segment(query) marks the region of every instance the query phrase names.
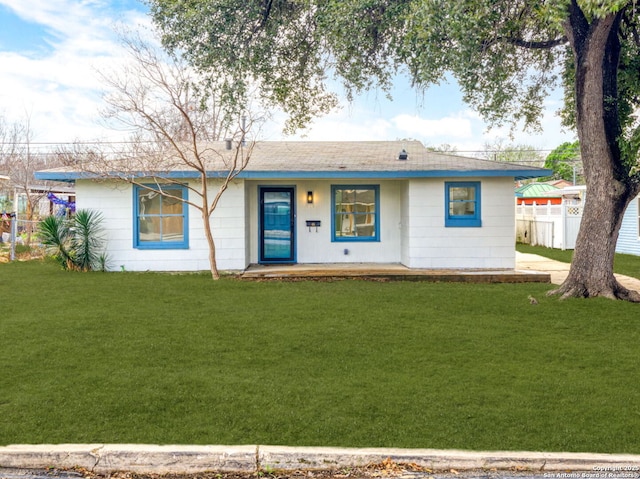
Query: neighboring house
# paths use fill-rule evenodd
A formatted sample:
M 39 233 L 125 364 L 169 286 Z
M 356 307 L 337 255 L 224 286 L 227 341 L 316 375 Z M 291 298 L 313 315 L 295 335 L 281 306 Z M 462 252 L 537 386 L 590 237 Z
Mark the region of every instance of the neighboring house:
M 616 247 L 616 252 L 621 253 L 637 255 L 640 255 L 640 195 L 630 202 L 624 214 Z
M 518 242 L 560 249 L 574 249 L 582 217 L 584 200 L 586 190 L 586 186 L 570 186 L 560 189 L 551 189 L 535 192 L 535 202 L 524 202 L 517 201 L 516 208 L 516 237 Z
M 519 187 L 515 191 L 516 201 L 518 205 L 531 205 L 535 204 L 539 205 L 544 204 L 561 204 L 562 202 L 561 190 L 557 187 L 547 183 L 530 183 Z
M 516 209 L 517 241 L 525 243 L 563 249 L 574 249 L 578 232 L 586 191 L 586 186 L 568 186 L 558 191 L 562 198 L 562 206 L 560 207 L 551 202 L 546 202 L 543 198 L 534 206 L 518 204 Z M 624 214 L 616 247 L 616 253 L 640 255 L 640 195 L 630 202 Z M 551 192 L 554 196 L 557 192 Z
M 29 200 L 26 193 L 22 187 L 16 187 L 10 184 L 3 189 L 0 189 L 0 212 L 17 212 L 18 216 L 20 220 L 26 220 L 30 213 L 33 218 L 38 219 L 54 214 L 59 215 L 64 214 L 67 207 L 75 201 L 75 196 L 74 187 L 67 185 L 28 185 L 28 191 L 35 211 L 29 212 Z
M 50 215 L 56 215 L 60 216 L 68 214 L 69 210 L 73 210 L 75 199 L 75 192 L 73 187 L 57 185 L 53 186 L 49 185 L 31 185 L 29 188 L 30 195 L 38 200 L 35 205 L 35 210 L 33 213 L 34 218 L 40 219 Z M 23 219 L 27 216 L 27 199 L 26 194 L 18 191 L 17 196 L 19 217 Z
M 218 265 L 221 270 L 242 270 L 253 263 L 401 263 L 410 268 L 515 269 L 515 222 L 513 196 L 513 181 L 550 175 L 550 170 L 430 152 L 419 141 L 399 142 L 258 142 L 247 166 L 224 194 L 212 218 L 213 233 L 216 240 Z M 167 200 L 161 200 L 150 191 L 116 180 L 95 182 L 71 168 L 37 172 L 38 179 L 74 182 L 78 209 L 100 210 L 107 233 L 108 252 L 113 268 L 130 270 L 191 271 L 208 269 L 208 251 L 198 210 Z M 168 172 L 170 177 L 197 184 L 197 173 L 185 169 Z M 176 194 L 187 195 L 188 189 L 176 185 Z
M 29 199 L 23 188 L 18 188 L 13 185 L 5 185 L 4 189 L 0 189 L 0 213 L 2 217 L 0 224 L 0 242 L 10 242 L 11 222 L 9 218 L 16 222 L 16 232 L 18 234 L 34 232 L 38 222 L 43 218 L 50 215 L 66 215 L 73 209 L 75 194 L 72 186 L 66 185 L 28 185 Z M 32 206 L 33 211 L 29 211 Z
M 562 189 L 569 187 L 575 186 L 573 182 L 564 179 L 560 179 L 558 180 L 554 180 L 546 182 L 547 183 L 556 187 Z

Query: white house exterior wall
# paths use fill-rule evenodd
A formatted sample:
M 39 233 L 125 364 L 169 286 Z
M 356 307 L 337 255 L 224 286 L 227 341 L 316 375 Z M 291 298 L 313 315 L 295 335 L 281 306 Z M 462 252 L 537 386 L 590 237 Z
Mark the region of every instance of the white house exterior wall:
M 640 197 L 637 197 L 630 202 L 624 214 L 616 247 L 616 252 L 621 253 L 637 255 L 640 255 L 640 243 L 639 220 L 639 205 Z
M 256 181 L 246 182 L 249 193 L 250 215 L 250 263 L 258 263 L 258 247 L 259 233 L 258 202 L 259 188 L 273 186 L 294 187 L 296 198 L 296 259 L 298 263 L 401 263 L 401 239 L 400 232 L 401 222 L 400 201 L 401 181 L 381 181 L 377 180 L 363 181 L 298 180 L 299 181 Z M 357 185 L 379 185 L 380 197 L 380 242 L 332 242 L 331 221 L 331 185 Z M 315 227 L 309 229 L 306 225 L 306 220 L 321 220 L 321 225 L 316 231 Z M 313 191 L 314 203 L 309 205 L 306 200 L 307 191 Z
M 95 182 L 78 180 L 76 184 L 77 208 L 95 210 L 102 213 L 108 251 L 109 269 L 114 270 L 124 269 L 128 271 L 197 271 L 209 269 L 208 247 L 204 233 L 200 211 L 193 207 L 189 208 L 189 249 L 145 250 L 133 248 L 133 200 L 132 186 L 121 182 Z M 243 182 L 240 181 L 228 187 L 212 217 L 212 227 L 216 243 L 218 268 L 222 270 L 243 270 L 246 266 L 245 229 L 246 225 L 244 217 L 245 197 Z M 212 190 L 217 187 L 213 183 Z
M 408 193 L 405 197 L 409 204 L 404 206 L 407 212 L 402 216 L 410 219 L 411 223 L 407 227 L 408 234 L 402 239 L 409 244 L 403 246 L 408 250 L 404 263 L 410 268 L 450 268 L 513 269 L 515 265 L 515 223 L 513 211 L 513 181 L 509 178 L 465 178 L 465 181 L 479 181 L 481 185 L 481 227 L 445 227 L 444 221 L 445 182 L 459 180 L 455 178 L 445 179 L 417 179 L 409 181 Z
M 239 180 L 229 186 L 212 217 L 212 227 L 217 248 L 218 269 L 236 271 L 245 269 L 249 264 L 258 262 L 259 220 L 259 187 L 286 186 L 295 188 L 296 204 L 296 262 L 301 263 L 401 263 L 412 268 L 454 268 L 511 269 L 515 267 L 515 224 L 513 204 L 513 182 L 511 178 L 464 178 L 464 181 L 480 181 L 481 187 L 482 227 L 445 227 L 445 182 L 457 178 L 423 178 L 403 180 L 309 180 L 281 181 Z M 134 271 L 196 271 L 209 269 L 208 248 L 202 227 L 200 211 L 189 207 L 189 249 L 144 250 L 133 248 L 133 209 L 132 186 L 123 183 L 77 180 L 76 187 L 78 208 L 102 211 L 107 238 L 110 269 Z M 331 231 L 331 185 L 379 185 L 379 206 L 380 240 L 371 242 L 333 242 Z M 318 230 L 306 226 L 306 220 L 321 220 Z M 307 191 L 313 191 L 313 205 L 306 202 Z
M 410 215 L 410 207 L 411 203 L 410 196 L 410 183 L 406 181 L 401 184 L 401 263 L 407 265 L 411 264 L 410 256 L 411 252 L 410 247 L 411 243 L 410 239 L 412 222 Z
M 247 235 L 251 235 L 252 227 L 251 223 L 252 219 L 250 211 L 251 211 L 251 198 L 250 189 L 248 185 L 251 182 L 244 181 L 244 211 L 243 215 L 245 228 L 244 229 L 245 236 L 243 240 L 244 248 L 245 268 L 251 263 L 250 259 L 251 257 L 251 244 L 250 237 L 247 237 Z

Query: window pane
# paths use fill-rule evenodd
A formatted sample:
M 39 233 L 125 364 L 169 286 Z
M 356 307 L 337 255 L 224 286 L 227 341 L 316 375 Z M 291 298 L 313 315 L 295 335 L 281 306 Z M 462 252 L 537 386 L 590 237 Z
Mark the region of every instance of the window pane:
M 334 188 L 334 217 L 335 225 L 334 238 L 347 238 L 352 237 L 375 238 L 377 234 L 376 226 L 375 222 L 376 218 L 376 189 L 370 188 L 361 188 L 357 189 L 349 188 Z
M 450 201 L 463 200 L 475 200 L 475 188 L 471 187 L 450 187 Z
M 160 222 L 160 217 L 140 217 L 139 220 L 139 240 L 142 242 L 159 241 L 161 237 Z
M 184 240 L 183 229 L 183 217 L 166 217 L 162 219 L 162 241 L 181 242 Z
M 157 193 L 140 189 L 138 192 L 138 197 L 139 201 L 138 205 L 139 209 L 139 214 L 160 214 L 161 196 Z
M 182 202 L 177 199 L 169 197 L 162 197 L 162 214 L 182 214 Z M 179 191 L 172 190 L 167 193 L 178 196 L 181 196 L 181 192 Z
M 475 187 L 452 187 L 449 188 L 449 215 L 454 216 L 475 216 Z
M 342 191 L 342 203 L 349 204 L 354 204 L 356 200 L 356 190 L 351 189 L 348 189 L 344 190 L 339 190 Z
M 375 206 L 375 194 L 374 190 L 356 190 L 356 202 L 358 206 L 364 208 L 368 211 L 371 211 Z
M 356 231 L 356 235 L 361 237 L 366 236 L 375 236 L 375 226 L 374 215 L 355 215 Z
M 342 237 L 355 236 L 355 229 L 354 214 L 342 214 L 336 216 L 336 236 Z
M 475 215 L 475 202 L 454 202 L 450 204 L 449 214 L 453 216 L 461 216 L 468 215 L 472 216 Z

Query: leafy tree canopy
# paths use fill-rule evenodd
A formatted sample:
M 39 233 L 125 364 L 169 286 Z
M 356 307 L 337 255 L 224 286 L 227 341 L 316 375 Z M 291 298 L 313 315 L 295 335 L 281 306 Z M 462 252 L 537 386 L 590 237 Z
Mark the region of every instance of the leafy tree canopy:
M 553 150 L 547 157 L 545 161 L 544 167 L 554 171 L 554 179 L 562 179 L 572 181 L 574 177 L 574 169 L 578 168 L 580 161 L 580 148 L 579 141 L 573 142 L 564 142 Z
M 163 32 L 165 45 L 172 49 L 183 49 L 190 60 L 201 68 L 217 70 L 231 77 L 236 86 L 259 82 L 263 95 L 269 102 L 282 106 L 289 113 L 291 130 L 305 126 L 311 119 L 337 105 L 335 93 L 327 89 L 327 75 L 332 72 L 342 80 L 349 95 L 377 86 L 388 89 L 397 72 L 408 73 L 417 88 L 445 81 L 445 75 L 450 71 L 460 85 L 466 101 L 494 126 L 508 121 L 536 128 L 542 109 L 542 101 L 548 92 L 559 84 L 559 75 L 571 68 L 571 58 L 563 25 L 569 14 L 570 0 L 373 0 L 149 0 L 153 19 Z M 621 35 L 631 38 L 636 31 L 637 4 L 631 0 L 579 0 L 578 4 L 588 19 L 626 9 Z M 634 93 L 638 91 L 638 45 L 630 41 L 624 52 L 625 62 L 635 66 L 627 72 Z M 573 85 L 568 83 L 569 97 L 573 95 Z M 632 110 L 629 105 L 623 115 L 628 117 Z M 628 101 L 637 105 L 636 97 Z

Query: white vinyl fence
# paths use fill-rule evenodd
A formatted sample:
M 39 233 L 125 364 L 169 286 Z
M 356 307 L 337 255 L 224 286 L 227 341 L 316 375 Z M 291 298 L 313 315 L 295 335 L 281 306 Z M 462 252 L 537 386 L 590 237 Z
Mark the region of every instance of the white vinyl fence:
M 516 240 L 520 243 L 543 246 L 565 250 L 575 248 L 575 244 L 582 217 L 583 206 L 564 202 L 560 205 L 553 205 L 549 202 L 546 204 L 516 205 Z

